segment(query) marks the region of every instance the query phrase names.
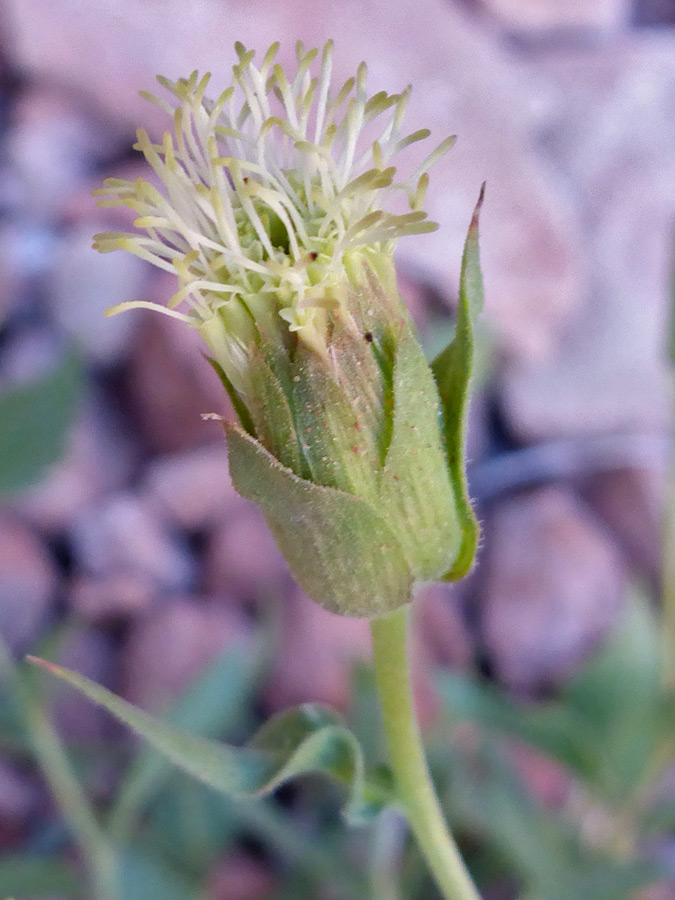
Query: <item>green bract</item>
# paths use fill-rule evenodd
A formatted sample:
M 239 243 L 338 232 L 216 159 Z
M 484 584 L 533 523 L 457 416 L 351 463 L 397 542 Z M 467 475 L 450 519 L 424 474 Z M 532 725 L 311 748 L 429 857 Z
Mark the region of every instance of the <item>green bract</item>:
M 96 235 L 98 250 L 126 249 L 177 275 L 180 287 L 166 307 L 135 300 L 111 311 L 151 305 L 199 330 L 240 420 L 226 425 L 231 476 L 237 491 L 260 506 L 299 584 L 319 603 L 341 614 L 376 617 L 408 603 L 414 581 L 461 577 L 472 563 L 478 531 L 466 490 L 463 455 L 467 386 L 472 364 L 473 324 L 482 300 L 475 217 L 464 256 L 456 338 L 429 368 L 398 293 L 392 255 L 399 236 L 436 229 L 421 207 L 428 182 L 427 170 L 453 143 L 452 137 L 442 142 L 409 177 L 398 181 L 391 160 L 399 151 L 429 135 L 427 129 L 402 136 L 401 127 L 410 91 L 367 97 L 365 65 L 335 93 L 331 92 L 332 43 L 327 43 L 312 74 L 319 51 L 297 48 L 297 69 L 291 80 L 274 60 L 278 45 L 272 46 L 257 69 L 251 52 L 238 45 L 233 82 L 214 102 L 205 96 L 209 76 L 162 83 L 174 97 L 173 105 L 152 98 L 173 117 L 174 127 L 158 146 L 140 131 L 138 145 L 164 186 L 161 191 L 145 181 L 106 180 L 101 204 L 130 206 L 137 214 L 136 232 Z M 407 202 L 410 212 L 390 211 L 399 198 Z

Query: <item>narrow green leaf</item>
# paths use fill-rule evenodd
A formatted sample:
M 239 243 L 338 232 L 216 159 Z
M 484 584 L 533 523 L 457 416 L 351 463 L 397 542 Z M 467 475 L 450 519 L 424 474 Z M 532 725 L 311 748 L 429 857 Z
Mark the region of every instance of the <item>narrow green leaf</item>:
M 652 613 L 645 602 L 633 597 L 628 603 L 621 620 L 605 646 L 562 690 L 556 700 L 524 706 L 494 687 L 457 674 L 443 673 L 438 677 L 439 691 L 451 717 L 468 719 L 482 726 L 486 735 L 515 737 L 538 748 L 569 768 L 612 802 L 622 803 L 632 787 L 640 784 L 659 733 L 660 699 L 658 630 Z
M 183 732 L 141 710 L 81 675 L 35 657 L 27 658 L 83 693 L 148 741 L 175 764 L 219 792 L 243 799 L 267 795 L 289 779 L 312 772 L 322 772 L 348 784 L 349 792 L 344 814 L 350 821 L 361 821 L 382 808 L 391 798 L 381 781 L 366 782 L 362 754 L 357 740 L 333 711 L 315 704 L 307 704 L 272 718 L 245 747 L 234 747 Z
M 661 866 L 654 862 L 639 861 L 631 863 L 627 863 L 598 859 L 594 865 L 588 864 L 575 872 L 569 874 L 569 889 L 559 895 L 560 900 L 578 900 L 583 897 L 591 897 L 595 900 L 634 900 L 638 891 L 657 881 L 661 881 L 670 875 L 665 866 Z M 551 885 L 552 889 L 557 890 L 557 885 Z
M 161 898 L 161 900 L 199 900 L 206 895 L 199 891 L 195 884 L 189 882 L 182 873 L 174 870 L 165 860 L 133 847 L 124 847 L 120 854 L 119 874 L 121 890 L 120 895 L 123 900 L 150 900 L 150 898 Z
M 531 790 L 491 738 L 487 736 L 469 750 L 458 746 L 453 749 L 451 764 L 447 764 L 447 749 L 444 755 L 449 776 L 446 785 L 446 800 L 452 820 L 458 828 L 468 828 L 470 832 L 481 835 L 488 848 L 492 847 L 501 859 L 507 862 L 523 884 L 524 895 L 533 900 L 625 900 L 634 897 L 635 890 L 659 878 L 659 867 L 642 861 L 624 862 L 589 847 L 565 816 L 556 816 L 536 800 Z
M 28 752 L 30 743 L 26 730 L 18 697 L 3 684 L 0 687 L 0 744 L 4 750 L 9 749 L 16 752 Z
M 467 720 L 479 725 L 491 736 L 499 735 L 518 739 L 543 751 L 584 778 L 593 778 L 597 769 L 597 748 L 589 735 L 586 721 L 563 702 L 551 702 L 526 705 L 518 702 L 494 686 L 455 672 L 443 672 L 438 675 L 437 684 L 440 696 L 451 720 Z
M 69 865 L 62 861 L 35 854 L 18 854 L 0 856 L 0 897 L 12 896 L 19 900 L 23 897 L 40 898 L 50 898 L 57 894 L 72 897 L 80 897 L 82 888 L 82 879 L 73 866 Z
M 601 765 L 598 774 L 598 785 L 613 801 L 621 803 L 630 791 L 641 784 L 658 740 L 663 696 L 661 685 L 661 641 L 657 620 L 647 598 L 635 593 L 630 595 L 621 619 L 606 644 L 582 671 L 565 686 L 563 694 L 566 703 L 585 719 L 587 730 L 594 735 Z
M 68 353 L 56 369 L 32 382 L 6 388 L 0 395 L 0 496 L 14 493 L 35 483 L 45 474 L 47 469 L 61 458 L 65 451 L 69 429 L 74 419 L 82 385 L 82 371 L 79 357 L 74 353 Z
M 641 818 L 641 826 L 644 833 L 663 832 L 671 832 L 675 830 L 675 796 L 671 796 L 664 798 L 659 798 L 651 809 L 648 810 Z
M 405 327 L 399 339 L 395 360 L 393 382 L 394 407 L 392 435 L 381 480 L 382 514 L 395 530 L 415 578 L 425 580 L 439 578 L 455 558 L 460 545 L 461 533 L 439 429 L 439 399 L 433 377 L 420 346 L 410 330 Z
M 394 611 L 410 601 L 411 575 L 398 541 L 389 525 L 363 499 L 333 488 L 320 486 L 299 478 L 290 470 L 284 467 L 258 443 L 236 426 L 226 423 L 231 478 L 236 490 L 244 497 L 259 505 L 297 582 L 314 600 L 330 610 L 343 615 L 373 617 Z
M 478 543 L 479 526 L 471 505 L 466 478 L 465 452 L 469 385 L 473 367 L 475 326 L 483 304 L 483 284 L 479 256 L 478 227 L 485 185 L 483 185 L 470 225 L 463 254 L 455 336 L 447 348 L 436 357 L 431 366 L 441 398 L 448 462 L 456 498 L 456 505 L 462 528 L 462 543 L 454 564 L 444 577 L 447 581 L 459 580 L 471 570 Z
M 635 900 L 639 891 L 658 881 L 664 881 L 669 874 L 664 868 L 650 862 L 619 863 L 613 860 L 599 858 L 593 861 L 584 861 L 572 860 L 565 871 L 561 873 L 554 871 L 550 873 L 548 878 L 536 882 L 532 889 L 519 900 L 545 900 L 554 896 L 556 900 L 581 900 L 586 897 L 595 900 Z
M 190 731 L 205 737 L 215 737 L 223 732 L 250 699 L 259 667 L 258 654 L 249 647 L 228 648 L 191 686 L 167 713 L 167 721 L 177 729 Z M 144 747 L 127 771 L 118 791 L 115 804 L 110 814 L 111 829 L 117 834 L 125 833 L 138 814 L 167 779 L 172 771 L 170 761 L 150 747 Z
M 526 884 L 543 884 L 557 877 L 562 886 L 564 879 L 566 866 L 574 852 L 573 833 L 553 817 L 545 812 L 519 777 L 515 773 L 508 759 L 491 739 L 479 736 L 478 743 L 469 751 L 459 746 L 453 748 L 445 790 L 445 796 L 451 820 L 459 827 L 481 835 L 486 844 L 493 847 Z M 557 900 L 558 893 L 548 891 L 539 895 L 542 900 Z
M 253 839 L 284 867 L 301 870 L 309 881 L 322 883 L 329 881 L 347 897 L 359 897 L 360 876 L 345 865 L 343 854 L 328 837 L 324 828 L 310 834 L 301 818 L 297 821 L 271 797 L 241 800 L 218 793 L 172 766 L 172 781 L 166 785 L 151 808 L 143 830 L 135 835 L 135 845 L 142 844 L 146 836 L 151 849 L 163 848 L 175 868 L 192 873 L 212 871 L 215 860 L 221 859 L 242 835 Z M 339 835 L 340 843 L 349 839 L 336 824 L 335 834 Z
M 226 855 L 233 846 L 241 832 L 232 811 L 237 805 L 246 806 L 264 801 L 238 801 L 216 792 L 187 773 L 179 770 L 162 756 L 162 760 L 170 770 L 171 776 L 153 798 L 142 821 L 132 834 L 136 847 L 147 839 L 149 848 L 160 852 L 170 860 L 172 867 L 184 872 L 206 874 L 217 860 Z

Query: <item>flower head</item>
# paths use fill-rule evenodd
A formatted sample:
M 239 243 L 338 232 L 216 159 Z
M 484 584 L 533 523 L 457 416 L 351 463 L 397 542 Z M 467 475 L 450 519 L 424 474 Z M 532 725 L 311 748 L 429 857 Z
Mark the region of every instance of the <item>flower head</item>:
M 178 276 L 178 289 L 165 307 L 141 301 L 123 303 L 108 312 L 149 305 L 198 329 L 209 348 L 212 362 L 232 399 L 239 423 L 225 423 L 231 476 L 237 491 L 260 506 L 297 581 L 316 600 L 336 612 L 373 617 L 407 603 L 413 581 L 464 573 L 473 558 L 477 528 L 468 500 L 463 470 L 463 440 L 467 385 L 471 367 L 472 329 L 481 294 L 477 252 L 477 218 L 472 223 L 464 259 L 456 337 L 431 371 L 397 291 L 392 252 L 399 237 L 436 229 L 422 209 L 430 165 L 453 144 L 448 137 L 408 176 L 400 179 L 393 161 L 399 152 L 429 135 L 426 129 L 404 135 L 402 125 L 410 92 L 367 94 L 365 64 L 336 92 L 331 85 L 332 42 L 320 52 L 297 46 L 297 69 L 290 80 L 274 59 L 279 45 L 272 45 L 257 68 L 253 52 L 238 44 L 232 84 L 214 101 L 205 96 L 210 76 L 160 82 L 174 98 L 170 103 L 150 97 L 173 118 L 173 129 L 156 145 L 140 130 L 137 144 L 162 184 L 108 179 L 99 193 L 101 205 L 128 205 L 136 214 L 136 232 L 97 234 L 94 245 L 102 252 L 123 248 Z
M 393 160 L 402 149 L 429 136 L 427 128 L 404 135 L 401 128 L 411 90 L 367 96 L 365 63 L 338 91 L 331 86 L 333 43 L 328 41 L 321 53 L 296 45 L 297 67 L 292 79 L 274 62 L 279 44 L 272 44 L 258 67 L 254 63 L 254 52 L 236 44 L 239 61 L 233 68 L 233 83 L 214 100 L 206 97 L 210 76 L 193 74 L 176 82 L 158 78 L 172 97 L 170 103 L 145 94 L 173 119 L 173 127 L 157 145 L 140 129 L 137 145 L 162 183 L 160 191 L 146 180 L 107 179 L 98 191 L 100 205 L 125 205 L 136 212 L 135 233 L 106 233 L 95 236 L 95 247 L 102 252 L 123 248 L 178 276 L 178 289 L 166 307 L 156 307 L 200 329 L 213 354 L 237 389 L 246 394 L 249 351 L 261 337 L 288 343 L 288 332 L 321 354 L 327 352 L 332 314 L 346 315 L 346 283 L 362 258 L 374 261 L 390 255 L 399 236 L 435 230 L 422 208 L 430 165 L 453 144 L 452 137 L 442 142 L 408 177 L 399 181 Z M 154 305 L 134 300 L 110 309 L 109 315 L 131 307 Z M 399 196 L 405 198 L 409 212 L 391 211 Z

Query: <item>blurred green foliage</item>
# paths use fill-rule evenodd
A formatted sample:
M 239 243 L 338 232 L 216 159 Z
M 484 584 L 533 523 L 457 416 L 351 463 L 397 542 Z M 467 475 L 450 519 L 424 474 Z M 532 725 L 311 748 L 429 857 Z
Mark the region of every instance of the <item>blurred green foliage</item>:
M 472 723 L 473 744 L 469 749 L 456 742 L 446 773 L 445 793 L 450 811 L 459 828 L 479 837 L 505 860 L 521 889 L 521 900 L 620 900 L 634 896 L 638 888 L 667 876 L 662 866 L 649 857 L 649 837 L 655 813 L 666 806 L 659 794 L 659 782 L 672 759 L 675 746 L 674 702 L 661 687 L 661 638 L 658 621 L 647 599 L 633 595 L 614 634 L 594 659 L 563 687 L 556 698 L 540 703 L 520 703 L 484 680 L 447 672 L 438 675 L 438 687 L 450 721 Z M 520 744 L 557 763 L 568 782 L 570 801 L 550 810 L 537 800 L 521 767 L 514 766 L 514 748 Z
M 0 391 L 0 497 L 13 494 L 34 484 L 45 474 L 49 467 L 59 460 L 65 452 L 69 431 L 75 416 L 83 385 L 83 374 L 81 362 L 76 352 L 70 351 L 48 372 L 28 382 L 3 387 Z
M 639 888 L 665 877 L 663 867 L 648 854 L 652 838 L 675 826 L 675 797 L 661 794 L 657 786 L 675 745 L 675 705 L 660 686 L 660 624 L 645 598 L 633 596 L 615 633 L 598 654 L 549 701 L 522 703 L 478 677 L 444 671 L 437 674 L 437 690 L 448 715 L 428 737 L 430 761 L 443 803 L 482 891 L 527 900 L 630 900 Z M 326 892 L 338 900 L 432 900 L 437 894 L 413 842 L 406 839 L 403 819 L 392 812 L 356 829 L 345 829 L 337 814 L 345 793 L 310 775 L 280 796 L 245 803 L 216 793 L 187 774 L 178 773 L 167 759 L 146 745 L 123 749 L 128 759 L 106 817 L 96 814 L 119 863 L 119 900 L 200 900 L 215 864 L 242 847 L 249 847 L 276 876 L 278 886 L 268 900 L 299 900 Z M 179 698 L 164 718 L 176 727 L 207 738 L 240 739 L 252 730 L 251 710 L 268 655 L 257 646 L 228 651 Z M 65 898 L 91 898 L 62 851 L 39 859 L 33 851 L 0 857 L 0 895 L 39 898 L 58 892 Z M 372 672 L 362 665 L 355 670 L 353 699 L 347 722 L 362 746 L 365 772 L 376 772 L 385 755 Z M 555 763 L 569 781 L 574 802 L 547 807 L 532 789 L 525 766 L 516 764 L 518 746 L 529 747 Z M 21 700 L 7 695 L 0 699 L 0 750 L 19 761 L 30 758 L 30 725 L 21 727 Z M 339 746 L 329 741 L 308 747 L 320 756 L 303 767 L 333 771 L 340 782 L 351 777 Z M 19 666 L 22 679 L 33 695 L 44 690 L 47 680 Z M 88 764 L 99 752 L 71 750 L 86 781 Z M 67 810 L 58 847 L 68 847 Z M 296 735 L 284 749 L 289 760 L 298 746 Z

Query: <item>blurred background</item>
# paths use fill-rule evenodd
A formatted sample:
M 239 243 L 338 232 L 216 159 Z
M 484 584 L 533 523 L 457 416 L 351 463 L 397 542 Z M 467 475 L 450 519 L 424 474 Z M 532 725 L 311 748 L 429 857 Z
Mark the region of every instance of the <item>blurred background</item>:
M 165 300 L 175 291 L 170 277 L 121 252 L 101 257 L 90 249 L 92 233 L 127 226 L 118 210 L 97 210 L 89 193 L 107 176 L 133 178 L 144 170 L 131 146 L 138 125 L 161 136 L 165 116 L 136 92 L 155 89 L 154 76 L 212 71 L 215 94 L 228 83 L 237 39 L 261 53 L 278 38 L 282 61 L 291 62 L 298 38 L 313 47 L 334 38 L 336 81 L 366 59 L 371 92 L 413 84 L 408 129 L 429 126 L 436 141 L 456 132 L 458 144 L 433 170 L 427 206 L 440 231 L 402 241 L 398 254 L 401 288 L 431 355 L 446 342 L 453 314 L 463 239 L 481 182 L 488 181 L 481 244 L 487 297 L 470 427 L 471 483 L 484 533 L 478 568 L 463 584 L 425 588 L 415 605 L 418 700 L 440 779 L 475 776 L 480 727 L 460 723 L 449 736 L 448 685 L 439 689 L 438 668 L 465 674 L 467 684 L 487 685 L 529 713 L 558 703 L 636 613 L 634 595 L 658 595 L 670 411 L 669 326 L 675 251 L 675 2 L 668 0 L 354 0 L 330 3 L 252 0 L 2 0 L 0 15 L 0 634 L 16 659 L 26 652 L 45 652 L 153 712 L 174 709 L 216 664 L 232 666 L 224 688 L 206 703 L 216 734 L 241 741 L 270 713 L 309 700 L 333 704 L 371 736 L 368 628 L 364 622 L 337 618 L 312 605 L 294 586 L 257 510 L 237 497 L 228 483 L 222 429 L 201 413 L 228 414 L 222 389 L 185 327 L 143 310 L 104 320 L 105 308 L 129 299 Z M 135 835 L 125 899 L 139 897 L 255 900 L 259 898 L 397 896 L 392 871 L 401 872 L 403 898 L 435 896 L 396 819 L 384 818 L 367 839 L 375 851 L 374 876 L 358 835 L 344 836 L 337 815 L 340 792 L 319 781 L 249 810 L 212 799 L 185 778 L 164 775 L 127 816 L 125 836 Z M 507 739 L 493 762 L 500 794 L 478 815 L 479 789 L 449 803 L 487 897 L 568 900 L 675 897 L 664 872 L 632 887 L 623 875 L 609 887 L 557 887 L 526 860 L 542 856 L 540 815 L 557 817 L 561 847 L 574 833 L 605 858 L 606 806 L 591 803 L 558 757 Z M 83 890 L 68 828 L 11 715 L 0 715 L 0 896 L 71 898 Z M 109 807 L 137 745 L 103 713 L 68 691 L 53 690 L 43 699 L 91 799 Z M 611 859 L 648 858 L 673 868 L 674 842 L 662 833 Z M 646 631 L 635 677 L 653 664 L 655 639 L 642 604 L 628 631 Z M 351 865 L 364 882 L 344 883 Z M 550 851 L 561 870 L 567 850 Z M 520 799 L 507 798 L 516 780 Z

